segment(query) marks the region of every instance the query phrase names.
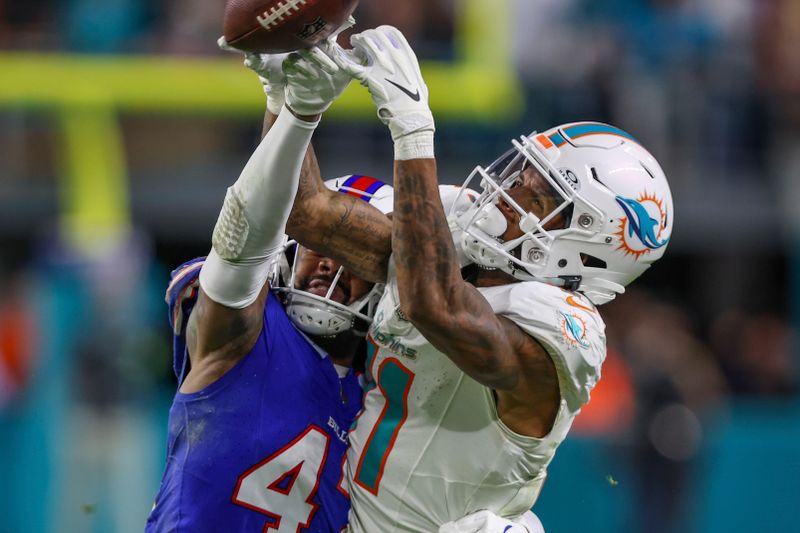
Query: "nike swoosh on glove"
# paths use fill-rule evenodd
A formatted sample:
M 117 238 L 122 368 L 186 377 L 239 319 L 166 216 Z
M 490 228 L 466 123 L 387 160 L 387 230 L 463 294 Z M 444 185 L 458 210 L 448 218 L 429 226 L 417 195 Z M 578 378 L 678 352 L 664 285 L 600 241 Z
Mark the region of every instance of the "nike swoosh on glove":
M 420 69 L 416 55 L 401 31 L 391 26 L 381 26 L 352 36 L 351 41 L 353 52 L 347 52 L 337 46 L 330 49 L 331 57 L 339 66 L 368 89 L 378 112 L 379 119 L 389 127 L 395 146 L 395 159 L 433 158 L 433 133 L 435 129 L 434 119 L 429 106 L 429 93 Z

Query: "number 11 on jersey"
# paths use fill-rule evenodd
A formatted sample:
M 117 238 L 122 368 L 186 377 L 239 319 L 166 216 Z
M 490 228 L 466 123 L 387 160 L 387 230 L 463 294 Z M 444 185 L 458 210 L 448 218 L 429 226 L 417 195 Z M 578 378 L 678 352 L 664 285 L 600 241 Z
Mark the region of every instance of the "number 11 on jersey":
M 377 495 L 384 468 L 395 441 L 408 415 L 408 396 L 415 374 L 395 358 L 387 358 L 381 362 L 374 376 L 377 386 L 370 394 L 380 393 L 384 398 L 384 406 L 363 448 L 354 477 L 356 483 L 373 494 Z M 368 360 L 372 361 L 378 348 L 371 339 L 368 339 Z

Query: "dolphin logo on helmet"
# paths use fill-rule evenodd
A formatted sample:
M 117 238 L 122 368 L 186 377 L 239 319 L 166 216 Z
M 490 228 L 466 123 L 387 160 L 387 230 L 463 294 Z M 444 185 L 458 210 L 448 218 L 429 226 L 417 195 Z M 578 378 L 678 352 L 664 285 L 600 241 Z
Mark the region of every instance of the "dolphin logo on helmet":
M 655 250 L 664 246 L 669 242 L 669 239 L 659 240 L 657 234 L 657 230 L 660 229 L 661 221 L 653 218 L 643 205 L 638 201 L 628 198 L 617 196 L 616 200 L 625 213 L 628 221 L 628 237 L 635 236 L 646 247 L 651 250 Z

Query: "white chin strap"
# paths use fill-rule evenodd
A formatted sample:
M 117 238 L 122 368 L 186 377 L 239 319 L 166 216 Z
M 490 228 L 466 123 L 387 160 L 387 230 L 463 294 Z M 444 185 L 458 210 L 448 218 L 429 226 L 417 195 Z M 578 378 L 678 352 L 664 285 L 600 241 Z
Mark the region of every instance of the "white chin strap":
M 284 307 L 287 314 L 296 327 L 306 334 L 319 337 L 332 337 L 351 329 L 354 335 L 365 336 L 367 331 L 354 329 L 356 318 L 363 320 L 367 326 L 371 323 L 368 310 L 366 315 L 361 312 L 365 305 L 370 305 L 378 291 L 382 292 L 382 285 L 377 284 L 366 294 L 357 300 L 349 304 L 339 303 L 332 300 L 332 296 L 344 271 L 344 267 L 339 267 L 325 295 L 321 296 L 295 288 L 297 271 L 292 268 L 287 287 L 282 287 L 277 281 L 275 290 L 284 295 Z M 284 258 L 283 268 L 288 269 L 288 261 Z M 293 264 L 297 265 L 297 255 Z
M 596 278 L 590 278 L 583 281 L 579 290 L 593 303 L 598 306 L 613 301 L 617 294 L 622 294 L 626 291 L 623 285 L 607 280 Z
M 355 315 L 320 302 L 314 298 L 296 292 L 288 293 L 285 309 L 292 322 L 304 333 L 314 336 L 333 336 L 351 329 L 355 320 Z
M 481 239 L 489 240 L 493 238 L 488 235 L 481 235 L 473 229 L 469 234 L 465 232 L 462 234 L 461 245 L 462 251 L 471 262 L 483 267 L 493 269 L 502 269 L 509 261 L 492 247 L 483 242 Z

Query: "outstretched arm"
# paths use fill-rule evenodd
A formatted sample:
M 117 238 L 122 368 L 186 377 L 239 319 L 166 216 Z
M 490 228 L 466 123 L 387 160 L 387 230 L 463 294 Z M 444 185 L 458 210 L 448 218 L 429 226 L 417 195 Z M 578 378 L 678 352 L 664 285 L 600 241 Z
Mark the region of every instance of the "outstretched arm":
M 392 248 L 395 262 L 401 310 L 432 345 L 441 351 L 472 378 L 497 392 L 500 415 L 505 421 L 514 420 L 513 428 L 533 436 L 544 436 L 552 425 L 558 405 L 558 387 L 553 363 L 541 345 L 508 319 L 496 315 L 488 302 L 476 288 L 463 280 L 456 251 L 440 199 L 433 147 L 433 118 L 428 107 L 428 93 L 414 53 L 401 33 L 393 27 L 384 26 L 352 37 L 354 48 L 368 58 L 366 67 L 352 66 L 350 71 L 367 85 L 378 108 L 378 114 L 390 128 L 395 145 L 394 202 Z
M 266 294 L 266 280 L 271 256 L 280 250 L 291 203 L 296 191 L 301 162 L 317 123 L 314 116 L 297 117 L 285 109 L 256 149 L 236 182 L 229 188 L 212 237 L 212 248 L 200 272 L 201 291 L 187 328 L 187 345 L 193 365 L 182 390 L 198 389 L 212 382 L 251 349 L 261 331 Z
M 463 280 L 451 233 L 439 198 L 435 160 L 430 158 L 395 162 L 395 197 L 393 247 L 401 309 L 432 345 L 447 355 L 464 371 L 479 382 L 496 390 L 510 390 L 516 387 L 519 379 L 519 352 L 524 346 L 528 337 L 513 323 L 495 315 L 493 309 L 476 288 Z
M 495 389 L 513 388 L 516 383 L 517 348 L 522 337 L 509 334 L 509 327 L 495 315 L 490 305 L 476 289 L 462 279 L 458 260 L 440 198 L 433 145 L 434 121 L 428 105 L 428 92 L 415 55 L 402 33 L 389 25 L 353 36 L 351 40 L 355 51 L 364 61 L 352 61 L 353 56 L 342 53 L 335 57 L 342 66 L 368 87 L 381 119 L 389 127 L 395 147 L 394 202 L 392 243 L 401 309 L 428 340 L 474 378 Z
M 249 351 L 261 331 L 266 294 L 266 281 L 270 257 L 281 248 L 291 206 L 297 190 L 302 163 L 321 114 L 347 85 L 347 80 L 338 80 L 320 74 L 313 81 L 302 79 L 309 84 L 305 93 L 293 90 L 292 77 L 299 78 L 310 68 L 310 58 L 296 57 L 285 60 L 272 57 L 267 60 L 278 60 L 278 68 L 271 70 L 275 77 L 283 75 L 281 63 L 296 68 L 287 77 L 286 104 L 272 126 L 274 110 L 271 106 L 265 121 L 265 127 L 268 131 L 246 165 L 239 178 L 229 189 L 212 237 L 212 248 L 200 274 L 201 294 L 187 327 L 187 347 L 191 356 L 192 369 L 182 387 L 185 392 L 198 389 L 212 382 Z

